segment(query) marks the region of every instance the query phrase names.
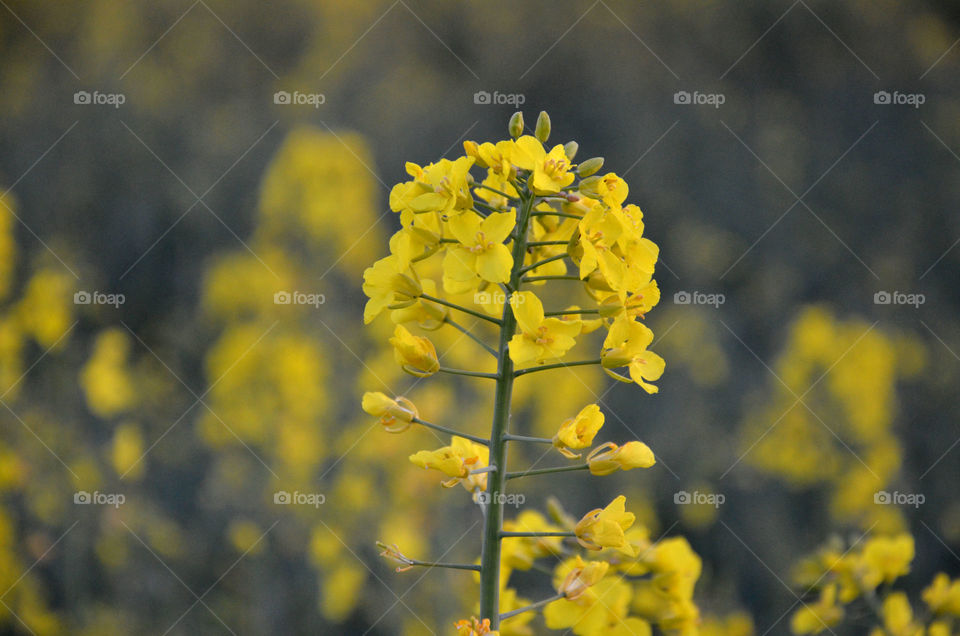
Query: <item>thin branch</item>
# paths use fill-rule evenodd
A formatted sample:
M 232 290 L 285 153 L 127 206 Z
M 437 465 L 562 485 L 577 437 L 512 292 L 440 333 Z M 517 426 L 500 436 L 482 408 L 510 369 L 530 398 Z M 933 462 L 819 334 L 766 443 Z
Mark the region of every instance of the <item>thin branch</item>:
M 520 271 L 521 275 L 526 273 L 546 264 L 563 259 L 568 257 L 568 253 L 564 252 L 541 260 L 530 265 L 523 267 Z
M 531 216 L 555 216 L 568 218 L 572 218 L 580 220 L 583 218 L 582 216 L 569 213 L 554 211 L 535 211 L 531 213 Z
M 500 621 L 505 620 L 519 614 L 536 610 L 554 601 L 564 598 L 564 594 L 559 594 L 554 596 L 521 608 L 516 609 L 505 613 L 500 614 Z
M 412 421 L 428 428 L 455 436 L 462 437 L 483 445 L 489 445 L 489 440 L 481 437 L 468 434 L 443 426 L 432 423 L 415 417 Z
M 566 240 L 547 240 L 545 241 L 531 241 L 527 243 L 527 247 L 555 246 L 562 245 L 568 245 L 570 241 Z
M 452 308 L 492 323 L 498 325 L 498 326 L 502 324 L 501 320 L 487 315 L 481 312 L 457 305 L 448 301 L 425 294 L 421 294 L 419 298 Z
M 541 532 L 523 532 L 501 531 L 500 536 L 503 537 L 576 537 L 575 533 L 571 531 L 559 531 L 551 532 L 547 531 Z
M 522 369 L 513 372 L 515 377 L 535 372 L 561 368 L 578 366 L 593 365 L 601 364 L 601 359 L 596 359 L 584 360 L 568 362 L 561 362 Z
M 437 371 L 449 374 L 491 379 L 499 379 L 499 375 L 495 373 L 490 373 L 450 368 L 441 366 Z
M 468 337 L 496 358 L 499 358 L 497 351 L 492 347 L 487 344 L 481 339 L 470 331 L 448 317 L 443 321 L 448 324 Z
M 549 438 L 534 437 L 519 435 L 505 434 L 503 439 L 510 441 L 517 441 L 537 443 L 541 443 L 552 444 L 553 440 Z
M 600 313 L 600 309 L 579 309 L 575 310 L 566 310 L 545 312 L 545 317 L 571 315 L 596 315 Z
M 499 190 L 490 187 L 483 184 L 478 184 L 474 187 L 482 188 L 504 197 L 509 200 L 513 200 L 518 201 L 520 200 L 515 197 L 507 194 Z
M 506 479 L 513 479 L 528 476 L 547 474 L 574 471 L 589 469 L 589 464 L 580 464 L 578 465 L 538 469 L 533 469 L 521 472 L 508 472 L 506 475 Z
M 550 275 L 546 276 L 536 276 L 521 278 L 521 283 L 552 280 L 572 280 L 581 281 L 580 277 L 575 275 Z

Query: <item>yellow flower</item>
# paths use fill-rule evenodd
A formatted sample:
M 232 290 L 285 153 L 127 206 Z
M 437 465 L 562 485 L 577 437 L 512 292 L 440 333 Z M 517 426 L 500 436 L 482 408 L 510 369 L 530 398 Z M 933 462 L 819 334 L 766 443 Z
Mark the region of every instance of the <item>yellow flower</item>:
M 798 635 L 811 634 L 816 634 L 828 629 L 841 621 L 844 615 L 843 607 L 836 604 L 837 590 L 836 585 L 829 585 L 822 590 L 819 600 L 815 603 L 805 606 L 793 614 L 791 618 L 791 629 L 793 633 Z
M 619 219 L 608 209 L 597 203 L 579 222 L 579 245 L 583 252 L 579 265 L 579 275 L 582 280 L 599 267 L 602 275 L 614 289 L 619 289 L 623 274 L 622 261 L 612 250 L 623 231 L 623 227 Z
M 545 150 L 541 142 L 534 137 L 526 135 L 516 140 L 512 160 L 519 168 L 532 171 L 529 183 L 531 190 L 538 195 L 554 194 L 572 183 L 575 175 L 570 171 L 571 164 L 565 153 L 563 145 L 555 145 L 548 154 Z
M 420 451 L 409 457 L 412 463 L 424 469 L 436 469 L 451 478 L 441 485 L 448 488 L 462 482 L 465 488 L 469 491 L 486 489 L 487 473 L 471 475 L 470 471 L 486 467 L 489 457 L 489 451 L 487 447 L 458 436 L 453 436 L 450 446 L 443 447 L 434 451 Z
M 590 473 L 600 476 L 608 475 L 619 470 L 629 470 L 635 468 L 648 468 L 654 465 L 656 460 L 652 451 L 646 444 L 638 441 L 632 441 L 620 446 L 611 442 L 596 447 L 587 457 Z
M 516 213 L 512 211 L 507 213 L 493 213 L 484 219 L 472 212 L 466 212 L 448 221 L 448 227 L 460 244 L 447 250 L 443 263 L 444 277 L 460 283 L 474 280 L 478 276 L 483 280 L 495 283 L 504 283 L 509 281 L 513 260 L 510 250 L 503 242 L 513 230 L 516 222 Z
M 892 537 L 881 537 L 871 538 L 865 545 L 857 569 L 860 581 L 865 589 L 874 589 L 882 583 L 890 583 L 896 579 L 908 573 L 910 564 L 914 557 L 914 541 L 912 536 L 908 534 L 902 534 Z
M 377 261 L 364 272 L 363 291 L 369 298 L 364 310 L 364 322 L 369 323 L 385 309 L 390 308 L 400 308 L 412 304 L 422 292 L 420 284 L 412 277 L 406 273 L 406 267 L 401 267 L 401 260 L 395 255 L 390 255 Z
M 597 404 L 590 404 L 582 409 L 577 416 L 565 421 L 553 439 L 553 444 L 565 456 L 571 459 L 577 458 L 580 454 L 576 454 L 567 449 L 583 449 L 591 445 L 596 434 L 604 424 L 604 416 Z
M 490 619 L 479 620 L 475 616 L 468 620 L 461 620 L 454 624 L 457 631 L 457 636 L 499 636 L 500 631 L 491 630 L 490 623 Z
M 510 358 L 517 364 L 526 364 L 561 357 L 576 344 L 575 337 L 580 334 L 581 326 L 580 320 L 561 320 L 557 318 L 545 318 L 542 303 L 533 292 L 516 292 L 510 296 L 510 303 L 521 333 L 514 335 L 509 344 Z
M 946 613 L 956 616 L 960 616 L 960 581 L 951 581 L 948 575 L 942 572 L 937 574 L 929 586 L 923 590 L 922 598 L 933 613 L 940 614 Z
M 627 183 L 621 178 L 612 172 L 599 177 L 592 177 L 585 180 L 581 184 L 581 190 L 591 196 L 599 196 L 610 208 L 619 208 L 627 198 L 629 190 Z
M 634 550 L 625 537 L 625 531 L 631 527 L 635 520 L 635 515 L 625 511 L 625 498 L 622 494 L 616 498 L 604 509 L 596 509 L 586 514 L 577 524 L 574 529 L 578 542 L 584 547 L 590 550 L 600 550 L 604 548 L 614 548 L 630 556 L 635 556 Z
M 665 361 L 658 355 L 646 349 L 653 340 L 653 332 L 643 324 L 625 315 L 621 315 L 613 323 L 604 342 L 601 356 L 603 369 L 612 377 L 621 381 L 631 381 L 611 370 L 619 367 L 628 366 L 630 378 L 650 394 L 658 392 L 658 387 L 647 382 L 659 380 L 665 368 Z
M 581 557 L 576 556 L 572 568 L 566 576 L 558 589 L 558 593 L 563 594 L 566 600 L 575 600 L 582 596 L 588 589 L 599 582 L 605 575 L 609 567 L 609 563 L 601 561 L 592 561 L 584 562 Z
M 459 210 L 472 208 L 472 200 L 467 181 L 468 172 L 475 160 L 471 157 L 461 157 L 453 161 L 444 159 L 422 168 L 412 163 L 407 163 L 407 173 L 414 177 L 414 181 L 398 184 L 390 191 L 390 209 L 403 213 L 402 220 L 409 214 L 420 214 L 434 211 L 445 217 Z
M 393 337 L 388 340 L 394 347 L 395 359 L 407 373 L 420 377 L 427 377 L 436 373 L 439 369 L 439 363 L 434 345 L 428 338 L 413 335 L 402 325 L 397 325 Z
M 884 629 L 877 628 L 871 632 L 872 636 L 879 634 L 881 636 L 922 636 L 924 630 L 922 626 L 914 622 L 912 609 L 906 595 L 901 592 L 892 593 L 883 600 L 882 611 Z
M 365 412 L 380 418 L 379 422 L 388 433 L 399 433 L 408 429 L 414 419 L 418 417 L 417 409 L 410 400 L 402 396 L 392 399 L 382 392 L 365 392 L 362 398 L 362 408 Z

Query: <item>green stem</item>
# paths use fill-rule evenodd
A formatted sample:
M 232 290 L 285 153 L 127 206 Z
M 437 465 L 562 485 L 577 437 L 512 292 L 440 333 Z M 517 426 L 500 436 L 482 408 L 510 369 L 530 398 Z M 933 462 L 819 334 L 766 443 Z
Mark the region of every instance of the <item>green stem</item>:
M 532 216 L 556 216 L 561 217 L 578 219 L 579 220 L 583 218 L 582 216 L 569 213 L 560 212 L 554 211 L 537 211 L 532 213 Z
M 535 372 L 561 368 L 580 366 L 601 364 L 601 359 L 582 360 L 569 362 L 561 362 L 533 367 L 518 370 L 513 374 L 517 377 Z
M 483 348 L 488 352 L 495 357 L 497 356 L 496 350 L 492 347 L 488 345 L 481 339 L 470 331 L 448 317 L 443 321 L 448 324 L 468 337 Z
M 510 200 L 516 200 L 516 198 L 501 191 L 482 184 L 476 184 L 475 187 L 482 188 L 504 197 Z
M 526 277 L 521 280 L 521 282 L 530 282 L 554 280 L 574 280 L 578 281 L 581 280 L 579 276 L 573 275 L 549 275 L 545 276 L 536 276 Z
M 545 438 L 525 436 L 521 435 L 505 434 L 504 439 L 511 441 L 517 441 L 539 443 L 543 443 L 552 444 L 553 440 L 549 438 Z
M 500 537 L 574 537 L 577 535 L 573 532 L 566 532 L 562 531 L 554 532 L 520 532 L 504 531 L 500 533 Z
M 554 596 L 532 604 L 527 606 L 510 611 L 500 615 L 499 619 L 504 620 L 523 613 L 536 610 L 554 601 L 564 598 L 564 595 L 560 594 Z
M 600 313 L 600 309 L 579 309 L 575 310 L 566 310 L 545 312 L 545 317 L 571 315 L 596 315 Z
M 498 325 L 502 324 L 500 320 L 474 310 L 452 303 L 448 301 L 425 294 L 421 294 L 419 298 L 432 302 L 449 307 L 474 316 L 492 323 Z
M 523 477 L 537 475 L 556 473 L 583 470 L 590 468 L 588 464 L 580 464 L 578 465 L 537 469 L 533 469 L 520 472 L 509 472 L 505 475 L 507 480 Z
M 569 244 L 569 240 L 546 240 L 544 241 L 531 241 L 527 243 L 527 247 L 556 246 Z
M 413 418 L 412 421 L 425 427 L 448 434 L 465 438 L 480 444 L 487 445 L 490 441 L 487 439 L 465 433 L 443 426 L 439 425 L 417 418 Z
M 450 368 L 441 366 L 438 370 L 440 372 L 456 375 L 493 379 L 498 379 L 500 375 L 493 373 L 478 372 L 467 370 Z
M 541 260 L 528 266 L 522 268 L 520 271 L 521 274 L 524 274 L 546 264 L 563 259 L 569 257 L 565 252 Z
M 473 564 L 464 564 L 440 562 L 432 562 L 420 561 L 411 559 L 411 565 L 433 568 L 435 567 L 460 570 L 480 571 L 480 566 Z
M 487 493 L 498 495 L 503 493 L 506 480 L 506 434 L 509 422 L 514 374 L 513 363 L 509 355 L 509 342 L 516 330 L 516 320 L 509 303 L 505 303 L 500 324 L 498 375 L 495 393 L 494 413 L 489 444 L 489 465 L 496 465 L 498 469 L 488 474 Z M 499 607 L 501 542 L 500 537 L 503 518 L 503 502 L 499 496 L 491 496 L 486 511 L 481 560 L 481 595 L 480 616 L 490 620 L 492 630 L 498 630 L 500 618 Z M 526 250 L 527 229 L 535 197 L 524 187 L 520 217 L 517 224 L 517 238 L 513 244 L 513 264 L 510 280 L 510 289 L 519 290 L 522 276 L 521 271 Z

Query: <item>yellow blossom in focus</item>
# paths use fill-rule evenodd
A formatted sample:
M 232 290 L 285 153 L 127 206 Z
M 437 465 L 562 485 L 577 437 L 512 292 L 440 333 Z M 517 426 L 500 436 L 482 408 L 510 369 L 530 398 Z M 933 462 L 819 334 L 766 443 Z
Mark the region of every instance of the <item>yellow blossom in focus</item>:
M 393 337 L 388 340 L 394 347 L 395 360 L 406 372 L 419 377 L 427 377 L 436 373 L 439 369 L 439 363 L 434 345 L 428 338 L 413 335 L 402 325 L 397 325 Z
M 486 467 L 489 456 L 489 451 L 487 447 L 458 436 L 453 436 L 451 445 L 432 451 L 422 450 L 408 457 L 412 463 L 424 469 L 435 469 L 452 478 L 443 483 L 443 487 L 452 487 L 462 482 L 465 488 L 470 491 L 486 489 L 487 473 L 470 475 L 470 471 Z
M 604 370 L 615 379 L 626 382 L 631 381 L 611 370 L 624 366 L 628 367 L 631 380 L 651 394 L 659 391 L 658 387 L 648 383 L 660 379 L 666 366 L 663 358 L 647 349 L 653 339 L 653 332 L 642 323 L 623 315 L 614 320 L 603 344 L 601 359 Z
M 369 414 L 379 417 L 379 422 L 388 433 L 399 433 L 408 429 L 414 419 L 418 417 L 417 409 L 411 401 L 404 397 L 390 398 L 382 392 L 365 392 L 362 398 L 362 409 Z
M 459 243 L 457 247 L 448 249 L 443 263 L 445 287 L 448 291 L 455 291 L 459 285 L 475 280 L 479 284 L 480 280 L 496 283 L 505 283 L 509 281 L 513 260 L 510 250 L 503 242 L 513 230 L 516 222 L 516 213 L 512 211 L 508 213 L 492 213 L 484 219 L 472 212 L 466 212 L 450 220 L 448 226 Z M 450 286 L 446 283 L 448 279 L 452 280 Z
M 615 498 L 605 509 L 596 509 L 586 514 L 576 525 L 574 529 L 578 542 L 584 547 L 590 550 L 600 550 L 604 548 L 614 548 L 630 556 L 634 556 L 634 549 L 627 540 L 624 533 L 633 525 L 635 518 L 633 514 L 625 511 L 625 497 L 621 495 Z
M 593 442 L 595 436 L 604 423 L 604 416 L 597 404 L 590 404 L 582 409 L 576 416 L 565 421 L 553 439 L 554 446 L 567 457 L 571 459 L 579 457 L 579 454 L 572 453 L 569 449 L 581 449 L 589 447 Z
M 509 343 L 509 354 L 514 363 L 522 365 L 561 357 L 576 344 L 575 336 L 579 335 L 581 329 L 580 320 L 563 320 L 553 317 L 545 319 L 543 306 L 539 298 L 532 292 L 518 292 L 511 295 L 510 303 L 518 324 L 520 332 L 514 335 Z
M 515 150 L 512 154 L 512 162 L 522 169 L 532 171 L 530 182 L 531 190 L 538 195 L 554 194 L 572 183 L 575 175 L 570 171 L 571 165 L 562 145 L 555 145 L 548 154 L 539 140 L 526 134 L 515 141 Z
M 590 473 L 600 476 L 608 475 L 619 470 L 628 470 L 636 468 L 648 468 L 654 465 L 656 461 L 652 450 L 644 443 L 637 441 L 632 441 L 620 446 L 611 442 L 598 446 L 587 457 Z

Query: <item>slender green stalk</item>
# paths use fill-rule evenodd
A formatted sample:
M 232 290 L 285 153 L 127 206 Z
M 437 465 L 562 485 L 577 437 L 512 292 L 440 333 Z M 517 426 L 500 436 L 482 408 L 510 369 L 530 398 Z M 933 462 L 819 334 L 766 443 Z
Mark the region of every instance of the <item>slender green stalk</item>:
M 570 241 L 564 240 L 546 240 L 544 241 L 531 241 L 527 243 L 527 247 L 555 246 L 564 245 L 568 245 Z
M 524 277 L 520 282 L 531 282 L 553 280 L 568 280 L 581 281 L 580 277 L 576 275 L 548 275 L 544 276 L 534 276 Z
M 448 324 L 468 337 L 483 348 L 496 358 L 497 354 L 495 349 L 487 344 L 481 339 L 470 331 L 448 317 L 443 321 Z
M 571 315 L 596 315 L 600 313 L 600 309 L 579 309 L 575 310 L 565 310 L 544 312 L 545 317 Z
M 449 307 L 474 316 L 492 323 L 498 325 L 502 324 L 500 320 L 477 311 L 452 303 L 448 301 L 425 294 L 421 294 L 419 298 L 432 302 Z
M 449 374 L 492 379 L 498 379 L 498 374 L 481 372 L 459 369 L 455 369 L 441 366 L 438 370 L 441 372 Z
M 517 441 L 537 443 L 541 443 L 552 444 L 553 440 L 549 438 L 545 438 L 525 436 L 521 435 L 505 434 L 504 439 L 511 441 Z
M 560 212 L 554 211 L 536 211 L 532 213 L 532 216 L 556 216 L 561 217 L 578 219 L 579 220 L 583 218 L 582 216 L 569 213 Z
M 532 469 L 520 472 L 509 472 L 505 475 L 507 480 L 529 476 L 556 473 L 583 470 L 590 468 L 588 464 L 578 464 L 578 465 L 559 467 L 555 467 L 539 469 Z
M 515 371 L 514 375 L 517 377 L 531 373 L 548 370 L 562 368 L 580 366 L 601 364 L 601 359 L 596 359 L 584 360 L 568 362 L 562 362 L 526 368 Z
M 509 423 L 514 375 L 513 363 L 509 355 L 509 342 L 516 329 L 516 321 L 509 303 L 505 303 L 500 325 L 498 376 L 495 393 L 494 413 L 489 444 L 489 464 L 498 466 L 498 470 L 491 472 L 488 476 L 487 492 L 491 494 L 490 502 L 487 506 L 481 559 L 481 618 L 490 619 L 492 630 L 498 630 L 500 618 L 499 607 L 501 538 L 503 515 L 503 501 L 498 495 L 503 494 L 506 478 L 506 435 Z M 527 229 L 535 198 L 525 187 L 522 196 L 521 214 L 517 226 L 517 237 L 513 244 L 513 264 L 510 280 L 510 289 L 519 290 L 522 276 L 521 271 L 526 251 Z
M 516 197 L 513 197 L 501 191 L 485 185 L 483 184 L 478 184 L 474 187 L 482 188 L 504 197 L 510 200 L 516 200 Z
M 441 562 L 432 562 L 420 561 L 411 559 L 410 566 L 419 566 L 431 568 L 443 568 L 460 570 L 479 571 L 481 566 L 473 564 L 464 564 Z
M 520 271 L 521 274 L 524 274 L 546 264 L 563 259 L 568 257 L 568 254 L 564 252 L 541 260 L 530 265 L 522 268 Z
M 516 615 L 530 611 L 534 611 L 554 601 L 564 598 L 564 595 L 560 594 L 554 596 L 520 608 L 501 614 L 499 619 L 504 620 L 510 618 Z
M 426 421 L 419 418 L 413 418 L 412 421 L 425 427 L 448 434 L 465 438 L 480 444 L 487 445 L 489 440 L 481 437 L 472 435 Z
M 557 532 L 513 532 L 504 531 L 500 533 L 500 537 L 574 537 L 576 536 L 574 532 L 565 532 L 561 531 Z

